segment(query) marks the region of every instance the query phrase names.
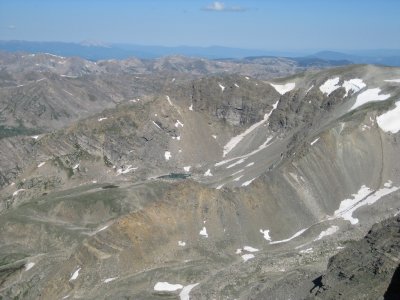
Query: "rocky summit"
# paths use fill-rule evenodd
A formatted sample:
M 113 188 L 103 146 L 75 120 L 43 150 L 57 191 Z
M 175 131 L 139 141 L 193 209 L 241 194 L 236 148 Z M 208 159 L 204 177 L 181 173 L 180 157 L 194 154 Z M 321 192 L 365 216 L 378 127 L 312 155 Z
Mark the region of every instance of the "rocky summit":
M 0 293 L 1 299 L 398 299 L 400 183 L 400 68 L 365 65 L 299 67 L 287 59 L 267 58 L 223 61 L 174 57 L 151 60 L 108 60 L 95 62 L 46 54 L 4 53 L 0 55 Z

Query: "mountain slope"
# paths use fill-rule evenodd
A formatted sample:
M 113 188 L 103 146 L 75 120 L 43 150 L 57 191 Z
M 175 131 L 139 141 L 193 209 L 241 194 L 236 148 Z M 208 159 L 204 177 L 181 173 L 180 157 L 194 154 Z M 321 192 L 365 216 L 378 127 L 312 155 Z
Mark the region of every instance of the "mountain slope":
M 352 240 L 362 237 L 376 221 L 394 215 L 399 209 L 400 185 L 397 101 L 400 94 L 400 69 L 368 66 L 349 66 L 335 69 L 308 72 L 278 80 L 264 81 L 241 75 L 222 75 L 171 81 L 142 96 L 139 101 L 122 101 L 116 106 L 52 132 L 39 135 L 36 140 L 28 135 L 3 139 L 0 143 L 2 180 L 1 206 L 0 259 L 1 292 L 4 297 L 53 299 L 62 297 L 93 299 L 121 298 L 146 299 L 177 298 L 190 292 L 190 299 L 228 298 L 257 299 L 268 297 L 272 299 L 307 298 L 313 286 L 312 281 L 323 273 L 329 258 Z

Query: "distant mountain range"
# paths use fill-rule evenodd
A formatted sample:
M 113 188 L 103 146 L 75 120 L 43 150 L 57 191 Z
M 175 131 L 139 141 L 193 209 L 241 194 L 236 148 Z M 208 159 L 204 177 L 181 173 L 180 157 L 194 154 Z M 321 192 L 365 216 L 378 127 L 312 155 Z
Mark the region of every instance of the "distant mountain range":
M 50 53 L 63 56 L 75 56 L 94 61 L 108 59 L 125 59 L 131 57 L 137 57 L 143 59 L 151 59 L 173 55 L 180 55 L 213 59 L 217 59 L 228 58 L 232 59 L 255 57 L 265 57 L 267 56 L 297 58 L 295 59 L 306 63 L 311 60 L 330 61 L 330 64 L 336 65 L 340 65 L 352 63 L 361 64 L 374 64 L 392 66 L 400 66 L 400 50 L 387 50 L 383 49 L 341 52 L 329 51 L 324 51 L 316 53 L 309 53 L 274 51 L 234 48 L 218 46 L 200 47 L 181 46 L 177 47 L 152 46 L 125 44 L 108 44 L 99 42 L 87 41 L 79 43 L 53 42 L 13 41 L 0 41 L 0 50 L 11 52 Z M 332 61 L 337 61 L 340 63 L 332 63 Z

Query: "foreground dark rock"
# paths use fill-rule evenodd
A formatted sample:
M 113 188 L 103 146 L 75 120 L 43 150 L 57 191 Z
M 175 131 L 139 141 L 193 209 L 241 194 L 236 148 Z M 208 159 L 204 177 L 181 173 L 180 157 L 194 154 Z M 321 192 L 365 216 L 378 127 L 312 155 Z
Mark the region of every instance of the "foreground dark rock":
M 400 288 L 399 273 L 400 251 L 400 217 L 396 217 L 381 222 L 373 226 L 366 236 L 361 240 L 357 242 L 349 243 L 345 250 L 332 257 L 329 261 L 327 272 L 319 280 L 315 280 L 315 287 L 310 291 L 313 295 L 308 299 L 400 299 L 399 286 Z

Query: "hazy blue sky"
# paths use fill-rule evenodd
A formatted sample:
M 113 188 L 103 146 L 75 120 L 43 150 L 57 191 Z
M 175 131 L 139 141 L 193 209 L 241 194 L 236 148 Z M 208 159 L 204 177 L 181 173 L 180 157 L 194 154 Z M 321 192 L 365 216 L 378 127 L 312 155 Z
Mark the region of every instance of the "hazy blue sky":
M 400 0 L 230 0 L 216 2 L 203 0 L 56 0 L 0 0 L 0 40 L 12 39 L 42 41 L 69 41 L 96 40 L 108 42 L 120 42 L 137 44 L 175 46 L 181 45 L 200 46 L 220 45 L 225 46 L 279 50 L 322 49 L 335 49 L 400 48 Z

